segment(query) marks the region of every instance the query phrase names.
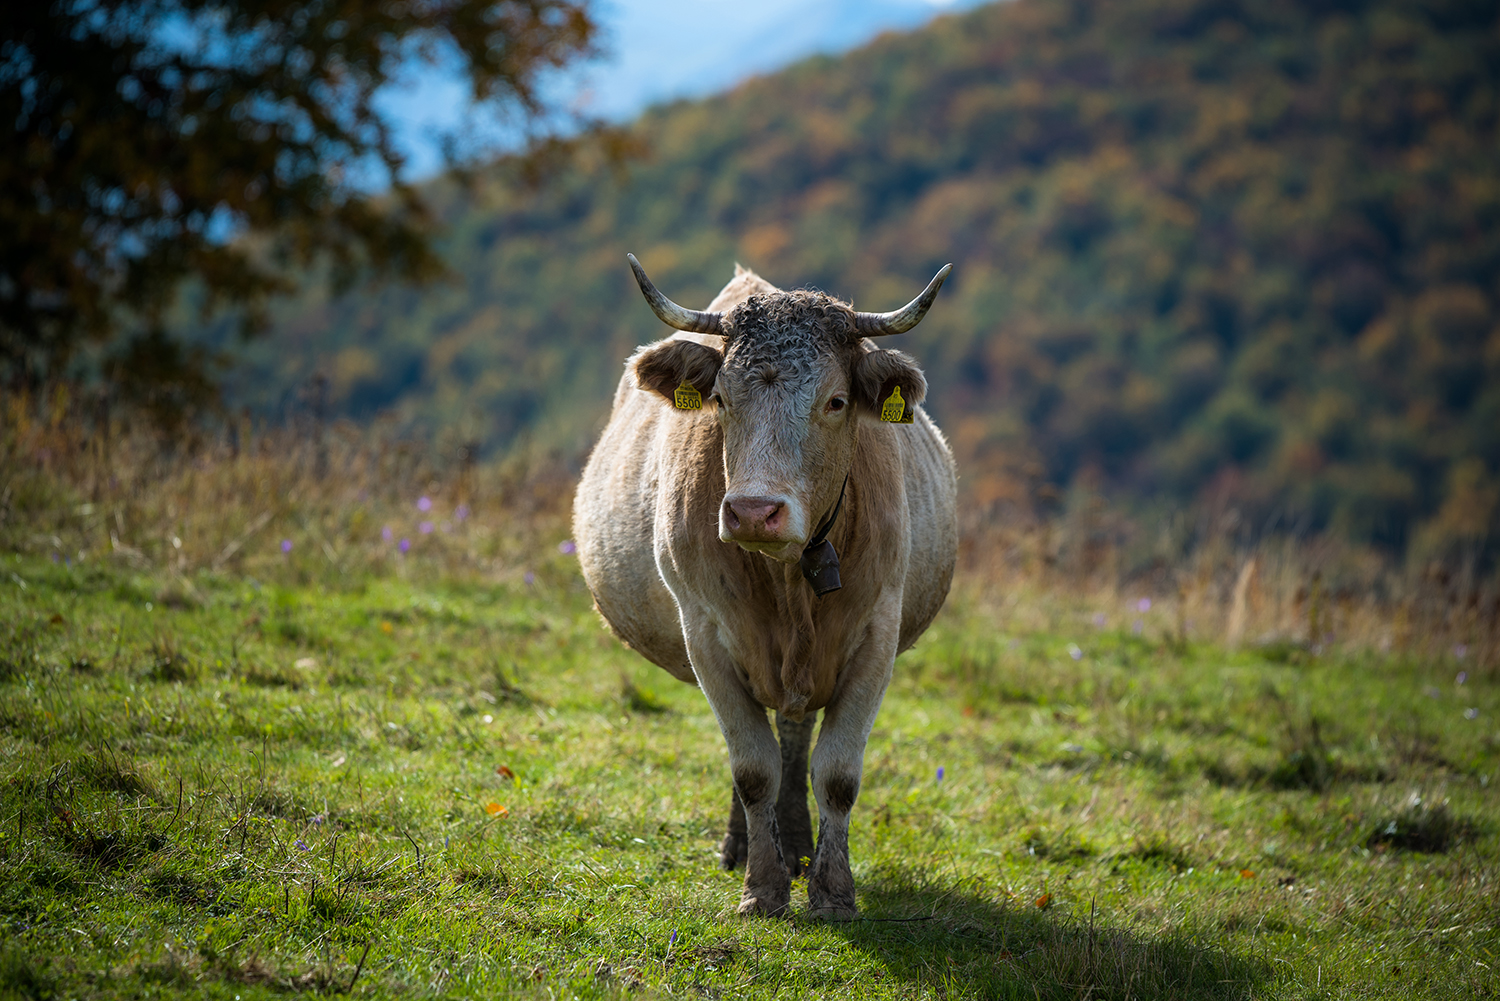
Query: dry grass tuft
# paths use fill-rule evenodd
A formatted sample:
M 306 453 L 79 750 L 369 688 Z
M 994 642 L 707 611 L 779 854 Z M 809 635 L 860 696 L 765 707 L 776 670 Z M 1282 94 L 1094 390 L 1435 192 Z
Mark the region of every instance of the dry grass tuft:
M 202 602 L 199 575 L 237 574 L 285 584 L 356 582 L 370 575 L 517 578 L 546 571 L 548 550 L 565 538 L 574 468 L 562 460 L 478 464 L 467 448 L 444 449 L 396 436 L 381 424 L 363 429 L 350 424 L 266 427 L 246 419 L 229 422 L 217 435 L 172 442 L 118 419 L 99 420 L 58 405 L 39 414 L 34 402 L 18 396 L 7 401 L 0 438 L 0 549 L 43 555 L 70 566 L 104 560 L 140 571 L 152 580 L 141 599 L 172 608 L 193 608 Z

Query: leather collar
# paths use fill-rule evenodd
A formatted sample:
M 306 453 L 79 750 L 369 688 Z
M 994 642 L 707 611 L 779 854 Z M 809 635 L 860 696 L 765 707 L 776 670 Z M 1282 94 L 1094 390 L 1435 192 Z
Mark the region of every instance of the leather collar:
M 799 561 L 801 572 L 818 597 L 841 588 L 838 554 L 831 543 L 827 541 L 827 536 L 840 512 L 847 486 L 847 473 L 838 500 L 833 510 L 807 543 Z

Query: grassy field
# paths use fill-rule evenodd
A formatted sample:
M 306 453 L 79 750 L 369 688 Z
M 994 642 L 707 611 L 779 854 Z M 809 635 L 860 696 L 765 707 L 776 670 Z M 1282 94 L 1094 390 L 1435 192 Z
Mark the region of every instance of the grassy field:
M 1192 643 L 1125 595 L 1119 607 L 1057 606 L 1041 620 L 962 582 L 937 626 L 902 660 L 871 740 L 850 842 L 863 919 L 842 925 L 805 920 L 805 889 L 795 885 L 792 920 L 737 919 L 739 875 L 714 865 L 730 795 L 723 742 L 701 696 L 626 651 L 602 630 L 569 557 L 559 554 L 500 584 L 392 571 L 335 583 L 272 585 L 238 573 L 153 576 L 97 558 L 70 565 L 27 555 L 0 556 L 0 993 L 39 997 L 199 996 L 246 999 L 298 991 L 376 995 L 1144 998 L 1493 997 L 1500 993 L 1500 700 L 1492 670 L 1468 676 L 1459 654 L 1424 660 L 1277 645 L 1235 652 Z

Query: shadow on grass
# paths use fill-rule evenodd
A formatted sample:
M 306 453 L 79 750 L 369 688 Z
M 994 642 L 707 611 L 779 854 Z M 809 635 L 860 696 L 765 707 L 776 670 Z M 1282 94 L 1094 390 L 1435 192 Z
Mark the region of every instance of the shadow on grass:
M 861 882 L 861 919 L 831 926 L 851 944 L 875 958 L 893 977 L 948 998 L 1064 998 L 1161 997 L 1211 999 L 1250 997 L 1271 976 L 1268 965 L 1195 942 L 1185 933 L 1148 938 L 1087 917 L 1080 918 L 1030 900 L 996 900 L 982 884 L 940 886 L 920 882 L 901 872 L 882 872 Z

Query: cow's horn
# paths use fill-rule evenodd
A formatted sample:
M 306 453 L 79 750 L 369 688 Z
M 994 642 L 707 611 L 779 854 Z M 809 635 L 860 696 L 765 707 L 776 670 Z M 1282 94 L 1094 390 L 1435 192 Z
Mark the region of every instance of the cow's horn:
M 628 260 L 643 294 L 656 315 L 666 324 L 679 330 L 707 334 L 722 335 L 722 313 L 691 310 L 680 306 L 661 293 L 650 280 L 633 254 L 627 254 Z
M 923 319 L 952 268 L 952 263 L 946 265 L 939 271 L 920 295 L 905 306 L 895 311 L 880 313 L 856 312 L 855 317 L 856 328 L 862 335 L 871 337 L 903 333 L 913 328 Z

